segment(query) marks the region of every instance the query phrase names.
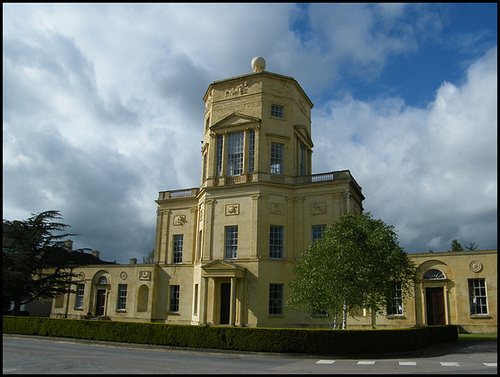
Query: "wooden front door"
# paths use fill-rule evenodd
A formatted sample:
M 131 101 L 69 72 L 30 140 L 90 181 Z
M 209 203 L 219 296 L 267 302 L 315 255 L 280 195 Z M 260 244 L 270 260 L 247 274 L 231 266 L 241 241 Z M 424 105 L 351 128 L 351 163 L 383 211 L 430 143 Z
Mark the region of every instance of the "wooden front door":
M 445 325 L 445 315 L 443 287 L 438 288 L 426 288 L 426 299 L 427 325 Z
M 222 283 L 221 286 L 221 294 L 220 299 L 221 297 L 220 314 L 220 324 L 229 324 L 230 313 L 231 285 L 230 283 Z
M 106 289 L 98 289 L 97 292 L 96 312 L 96 316 L 103 316 L 105 313 Z

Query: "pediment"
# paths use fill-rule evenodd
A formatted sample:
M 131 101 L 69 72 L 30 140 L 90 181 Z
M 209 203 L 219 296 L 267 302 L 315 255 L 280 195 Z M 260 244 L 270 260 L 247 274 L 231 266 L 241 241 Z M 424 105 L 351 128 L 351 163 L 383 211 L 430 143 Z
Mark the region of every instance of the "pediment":
M 210 130 L 214 132 L 220 131 L 224 131 L 230 128 L 233 130 L 236 129 L 243 129 L 251 127 L 260 126 L 261 120 L 262 119 L 258 118 L 238 113 L 235 112 L 216 123 L 210 127 Z
M 314 144 L 313 144 L 311 136 L 308 131 L 306 127 L 304 126 L 299 125 L 295 125 L 294 127 L 295 131 L 311 149 L 313 148 Z
M 235 277 L 240 278 L 244 276 L 246 269 L 233 263 L 223 260 L 218 259 L 213 261 L 209 262 L 201 267 L 203 272 L 201 276 L 214 277 Z

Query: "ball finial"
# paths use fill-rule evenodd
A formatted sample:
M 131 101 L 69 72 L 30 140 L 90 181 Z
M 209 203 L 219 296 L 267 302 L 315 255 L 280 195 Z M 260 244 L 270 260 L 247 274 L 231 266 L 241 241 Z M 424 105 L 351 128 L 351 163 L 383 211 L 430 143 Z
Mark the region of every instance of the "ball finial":
M 252 60 L 251 65 L 253 69 L 254 72 L 258 72 L 264 70 L 266 65 L 264 58 L 257 56 L 259 57 L 256 57 Z

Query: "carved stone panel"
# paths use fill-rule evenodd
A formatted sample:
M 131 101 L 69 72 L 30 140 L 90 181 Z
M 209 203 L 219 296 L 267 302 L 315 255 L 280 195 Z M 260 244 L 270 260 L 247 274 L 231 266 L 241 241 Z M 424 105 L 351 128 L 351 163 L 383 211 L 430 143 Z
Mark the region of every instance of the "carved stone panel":
M 327 206 L 325 202 L 320 202 L 318 203 L 312 203 L 311 206 L 311 213 L 312 215 L 325 214 L 327 211 Z
M 186 216 L 184 215 L 175 215 L 173 219 L 173 225 L 176 226 L 183 226 L 186 222 Z
M 285 215 L 285 205 L 281 203 L 271 203 L 270 206 L 270 213 L 273 215 Z
M 147 281 L 151 280 L 151 271 L 140 271 L 139 276 L 139 280 L 142 280 Z
M 227 204 L 225 207 L 225 215 L 228 216 L 235 215 L 239 215 L 240 207 L 239 209 L 239 204 Z

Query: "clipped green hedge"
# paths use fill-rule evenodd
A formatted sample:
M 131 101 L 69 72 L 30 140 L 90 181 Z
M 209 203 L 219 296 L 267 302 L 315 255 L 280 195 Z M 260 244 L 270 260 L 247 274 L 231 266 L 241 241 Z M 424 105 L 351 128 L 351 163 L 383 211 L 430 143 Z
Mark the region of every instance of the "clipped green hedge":
M 440 343 L 458 340 L 458 326 L 434 326 L 395 330 L 344 330 L 253 328 L 179 325 L 148 323 L 100 321 L 28 317 L 3 316 L 3 333 L 60 337 L 168 346 L 247 351 L 289 353 L 320 354 L 324 355 L 343 354 L 365 354 L 412 351 Z

